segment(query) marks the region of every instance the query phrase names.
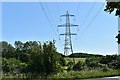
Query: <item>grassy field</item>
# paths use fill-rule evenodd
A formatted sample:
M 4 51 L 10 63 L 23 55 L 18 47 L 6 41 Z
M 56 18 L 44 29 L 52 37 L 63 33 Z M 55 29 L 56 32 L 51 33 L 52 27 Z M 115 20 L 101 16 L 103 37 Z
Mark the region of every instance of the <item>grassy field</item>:
M 86 58 L 74 58 L 75 59 L 75 63 L 76 63 L 80 61 L 84 63 Z M 67 63 L 74 60 L 73 59 L 73 58 L 65 57 L 67 58 L 63 58 L 65 59 Z
M 88 70 L 76 71 L 72 71 L 61 73 L 56 74 L 52 77 L 55 78 L 71 78 L 78 79 L 76 78 L 81 79 L 95 78 L 103 77 L 116 76 L 120 75 L 120 70 L 112 70 L 105 72 L 101 71 L 97 69 L 93 69 L 95 70 Z

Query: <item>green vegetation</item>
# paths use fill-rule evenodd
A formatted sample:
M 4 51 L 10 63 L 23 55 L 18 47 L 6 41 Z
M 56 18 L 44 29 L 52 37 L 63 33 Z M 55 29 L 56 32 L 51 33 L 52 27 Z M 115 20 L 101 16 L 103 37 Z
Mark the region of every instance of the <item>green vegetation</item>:
M 106 6 L 107 7 L 103 10 L 110 13 L 110 14 L 115 11 L 115 15 L 118 16 L 120 16 L 120 1 L 118 0 L 110 2 L 109 0 L 105 0 L 107 1 Z
M 79 58 L 84 58 L 97 57 L 103 57 L 103 55 L 93 54 L 81 53 L 73 53 L 75 54 L 71 54 L 67 57 L 74 58 L 72 57 Z
M 114 76 L 119 75 L 120 75 L 120 70 L 112 70 L 105 72 L 102 71 L 97 69 L 92 69 L 94 70 L 88 70 L 74 71 L 68 71 L 67 73 L 63 73 L 62 71 L 62 73 L 58 73 L 52 76 L 52 78 L 73 78 L 77 79 L 75 78 L 81 79 L 94 78 L 100 77 L 104 77 L 107 76 L 105 77 L 112 76 L 116 75 Z M 51 77 L 51 76 L 50 75 L 50 77 Z
M 3 40 L 0 44 L 2 44 L 2 48 L 0 51 L 2 51 L 2 58 L 0 58 L 2 61 L 2 69 L 3 75 L 2 73 L 3 78 L 81 78 L 79 79 L 88 78 L 94 78 L 98 77 L 109 76 L 120 75 L 120 55 L 105 55 L 107 56 L 89 54 L 85 53 L 78 53 L 72 54 L 68 56 L 65 56 L 57 52 L 54 41 L 51 42 L 51 41 L 44 42 L 43 44 L 38 41 L 30 41 L 23 43 L 20 41 L 15 41 L 15 47 L 14 47 L 10 44 L 4 41 Z M 73 57 L 75 60 L 75 65 L 73 62 Z
M 43 43 L 43 46 L 40 42 L 36 41 L 31 41 L 24 43 L 23 43 L 20 41 L 15 41 L 15 48 L 11 45 L 4 41 L 1 42 L 2 46 L 2 60 L 3 64 L 2 65 L 3 73 L 18 74 L 29 74 L 33 75 L 30 77 L 37 77 L 38 75 L 41 76 L 47 77 L 49 74 L 59 72 L 59 71 L 61 67 L 59 66 L 63 65 L 63 60 L 60 54 L 57 53 L 56 49 L 54 43 L 55 45 L 54 41 L 52 42 L 47 42 Z
M 85 59 L 87 58 L 74 58 L 75 59 L 75 63 L 79 62 L 80 61 L 85 62 Z M 66 63 L 73 61 L 73 58 L 65 57 L 64 59 L 66 60 Z

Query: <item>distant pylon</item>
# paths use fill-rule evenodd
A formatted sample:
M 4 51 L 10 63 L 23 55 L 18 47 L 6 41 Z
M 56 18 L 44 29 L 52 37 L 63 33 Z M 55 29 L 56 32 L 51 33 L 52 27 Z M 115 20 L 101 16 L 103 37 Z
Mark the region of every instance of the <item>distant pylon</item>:
M 120 16 L 118 16 L 118 35 L 115 37 L 119 40 L 117 41 L 118 43 L 118 53 L 120 56 Z
M 64 51 L 64 55 L 67 56 L 69 56 L 67 55 L 72 53 L 73 55 L 73 51 L 71 37 L 73 35 L 78 35 L 74 33 L 71 33 L 71 29 L 69 28 L 74 27 L 79 25 L 70 24 L 70 17 L 74 17 L 74 15 L 69 14 L 67 10 L 67 13 L 63 15 L 60 16 L 62 17 L 66 17 L 66 24 L 60 25 L 57 26 L 60 27 L 65 27 L 65 33 L 60 34 L 60 35 L 64 35 L 65 37 Z

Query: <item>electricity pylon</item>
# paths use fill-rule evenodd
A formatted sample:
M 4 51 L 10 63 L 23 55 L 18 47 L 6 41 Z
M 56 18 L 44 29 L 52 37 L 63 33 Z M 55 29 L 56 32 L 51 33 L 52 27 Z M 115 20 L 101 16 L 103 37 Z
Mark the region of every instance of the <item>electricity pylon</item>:
M 57 26 L 60 27 L 65 27 L 65 33 L 59 34 L 65 36 L 65 40 L 64 49 L 64 55 L 66 56 L 71 53 L 73 54 L 73 51 L 71 37 L 73 35 L 78 35 L 74 33 L 71 33 L 71 27 L 79 26 L 78 25 L 70 24 L 70 17 L 74 17 L 74 15 L 69 14 L 67 10 L 67 13 L 63 15 L 60 16 L 62 17 L 66 17 L 66 24 L 60 25 Z M 74 59 L 73 61 L 75 62 Z
M 115 37 L 119 40 L 117 41 L 118 43 L 118 54 L 120 54 L 120 16 L 118 16 L 118 32 L 119 32 L 117 36 Z

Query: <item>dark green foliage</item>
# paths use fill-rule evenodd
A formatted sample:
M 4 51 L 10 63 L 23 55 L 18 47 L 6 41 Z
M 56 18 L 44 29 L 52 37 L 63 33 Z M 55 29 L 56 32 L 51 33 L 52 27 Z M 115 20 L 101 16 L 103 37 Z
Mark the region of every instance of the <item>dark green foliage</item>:
M 60 60 L 61 56 L 56 52 L 56 49 L 54 44 L 56 43 L 53 42 L 47 42 L 42 45 L 39 43 L 37 44 L 36 42 L 36 46 L 33 46 L 31 51 L 32 51 L 30 58 L 28 69 L 30 71 L 33 73 L 45 75 L 47 76 L 48 74 L 59 71 L 59 67 L 61 62 Z
M 86 66 L 91 68 L 95 68 L 99 66 L 98 61 L 99 63 L 99 58 L 87 58 L 85 61 Z
M 67 63 L 67 66 L 72 66 L 73 64 L 73 62 L 71 61 Z
M 70 70 L 72 70 L 73 66 L 73 62 L 71 61 L 67 63 L 68 69 L 67 67 L 68 72 Z
M 106 5 L 106 8 L 104 9 L 106 12 L 113 13 L 111 12 L 116 11 L 115 15 L 117 16 L 118 14 L 120 17 L 120 1 L 118 2 L 109 2 L 109 0 L 108 1 Z
M 60 69 L 57 68 L 60 63 L 59 63 L 61 55 L 60 57 L 59 53 L 58 55 L 54 44 L 56 43 L 52 42 L 54 43 L 50 42 L 46 42 L 48 43 L 44 43 L 43 47 L 43 51 L 44 55 L 43 54 L 44 60 L 43 59 L 45 70 L 45 71 L 47 75 L 54 72 L 58 71 Z
M 0 42 L 3 46 L 1 50 L 0 51 L 2 52 L 3 56 L 2 60 L 3 62 L 2 66 L 3 70 L 3 73 L 16 75 L 16 73 L 19 74 L 24 74 L 30 78 L 33 77 L 33 78 L 42 77 L 46 77 L 49 75 L 55 74 L 59 72 L 62 72 L 66 74 L 67 70 L 69 72 L 70 70 L 79 71 L 86 70 L 91 69 L 89 70 L 96 69 L 97 69 L 103 72 L 106 72 L 110 70 L 109 68 L 118 69 L 120 69 L 120 56 L 118 55 L 105 55 L 107 56 L 98 55 L 79 53 L 71 54 L 70 57 L 80 57 L 85 58 L 85 62 L 83 61 L 80 62 L 80 60 L 77 64 L 73 64 L 73 62 L 71 61 L 66 61 L 64 58 L 66 57 L 63 55 L 58 53 L 55 46 L 55 42 L 54 41 L 52 42 L 48 41 L 42 44 L 38 41 L 28 41 L 24 43 L 23 43 L 20 41 L 16 41 L 15 43 L 15 47 L 14 47 L 6 42 L 5 41 L 1 41 L 3 42 Z
M 29 54 L 25 53 L 22 52 L 22 54 L 21 52 L 19 56 L 20 58 L 19 57 L 20 61 L 25 62 L 27 63 L 29 59 Z
M 25 43 L 23 43 L 20 41 L 15 41 L 15 48 L 11 46 L 11 45 L 4 41 L 2 41 L 1 44 L 3 44 L 2 50 L 1 50 L 3 54 L 3 65 L 2 63 L 3 71 L 6 72 L 16 72 L 29 73 L 29 72 L 36 75 L 40 74 L 44 76 L 45 75 L 47 76 L 48 74 L 56 72 L 61 71 L 62 68 L 60 67 L 63 65 L 65 65 L 65 61 L 63 57 L 62 59 L 62 55 L 58 54 L 56 50 L 55 44 L 54 40 L 53 42 L 45 42 L 42 46 L 41 43 L 38 41 L 29 41 Z
M 117 59 L 117 55 L 106 55 L 106 58 L 108 62 L 111 62 L 111 60 L 116 60 Z
M 31 56 L 30 54 L 30 59 L 28 68 L 30 68 L 28 70 L 33 73 L 42 73 L 44 69 L 42 69 L 43 67 L 42 62 L 43 64 L 43 58 L 41 57 L 43 57 L 40 50 L 39 46 L 34 46 L 31 51 L 32 51 Z
M 119 61 L 120 59 L 118 55 L 107 55 L 103 57 L 102 57 L 99 62 L 103 64 L 105 64 L 109 67 L 112 68 L 116 68 L 114 69 L 118 68 L 116 69 L 120 68 L 120 66 L 118 65 L 120 65 Z
M 96 57 L 104 57 L 102 55 L 94 54 L 81 53 L 73 53 L 75 54 L 71 54 L 67 57 L 71 57 L 72 59 L 72 57 L 77 58 L 83 58 Z
M 62 56 L 60 59 L 60 63 L 62 66 L 66 66 L 66 61 Z
M 100 59 L 100 63 L 105 64 L 109 63 L 108 62 L 108 61 L 106 57 L 103 57 Z
M 100 70 L 104 72 L 109 71 L 110 71 L 110 68 L 108 66 L 103 64 L 100 68 Z
M 120 69 L 120 55 L 117 56 L 116 64 L 115 68 L 118 69 Z
M 82 67 L 83 65 L 81 61 L 78 62 L 78 63 L 73 66 L 73 70 L 77 70 L 75 71 L 79 70 L 77 71 L 82 70 Z
M 28 65 L 24 63 L 22 63 L 18 60 L 17 60 L 14 58 L 8 58 L 10 59 L 3 58 L 2 61 L 2 68 L 4 72 L 14 72 L 12 73 L 17 72 L 19 72 L 24 68 Z
M 2 43 L 2 47 L 0 51 L 2 51 L 1 54 L 2 52 L 2 57 L 9 58 L 11 58 L 15 56 L 15 50 L 13 46 L 9 44 L 5 41 L 1 41 L 3 42 L 0 42 L 1 45 Z

